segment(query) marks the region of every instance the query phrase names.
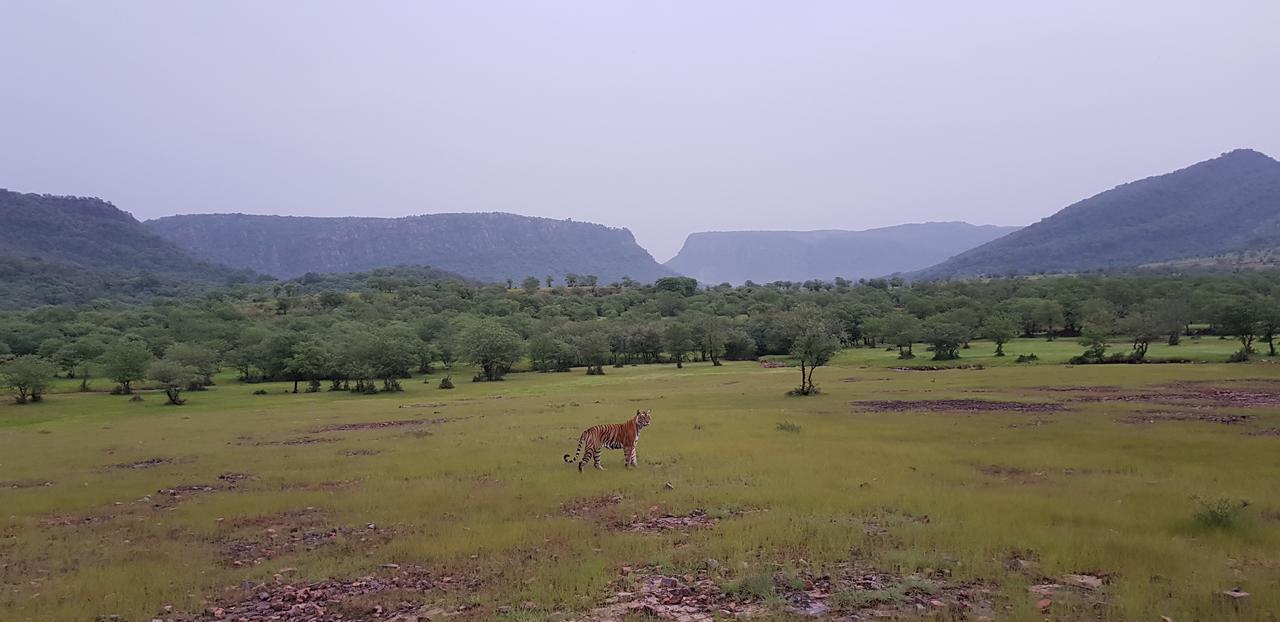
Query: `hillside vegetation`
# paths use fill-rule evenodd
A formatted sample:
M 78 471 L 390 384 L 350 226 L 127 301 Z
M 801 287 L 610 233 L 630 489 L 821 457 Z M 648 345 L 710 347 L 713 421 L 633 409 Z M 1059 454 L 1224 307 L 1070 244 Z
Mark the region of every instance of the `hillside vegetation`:
M 832 230 L 804 231 L 736 231 L 692 233 L 679 253 L 665 264 L 668 268 L 706 283 L 724 283 L 741 284 L 748 280 L 764 283 L 781 280 L 831 279 L 840 277 L 852 280 L 877 277 L 924 268 L 964 251 L 1017 230 L 1017 227 L 974 225 L 962 222 L 931 222 L 900 225 L 860 231 Z
M 17 308 L 60 303 L 84 303 L 99 297 L 115 298 L 192 291 L 204 287 L 249 281 L 254 275 L 199 260 L 147 229 L 129 214 L 98 198 L 19 193 L 0 189 L 0 222 L 4 222 L 4 233 L 0 240 L 0 308 Z
M 1237 150 L 1177 171 L 1125 184 L 1072 205 L 1039 222 L 912 275 L 921 280 L 1131 268 L 1141 265 L 1273 248 L 1280 245 L 1280 163 L 1254 150 Z
M 627 277 L 645 283 L 671 274 L 638 245 L 628 230 L 581 222 L 564 221 L 500 213 L 422 215 L 399 218 L 337 218 L 210 214 L 165 217 L 147 222 L 148 228 L 204 259 L 288 279 L 309 272 L 354 272 L 399 265 L 428 265 L 480 280 L 500 283 L 508 279 L 518 282 L 531 276 L 544 280 L 548 275 L 561 282 L 569 274 L 594 275 L 604 284 Z

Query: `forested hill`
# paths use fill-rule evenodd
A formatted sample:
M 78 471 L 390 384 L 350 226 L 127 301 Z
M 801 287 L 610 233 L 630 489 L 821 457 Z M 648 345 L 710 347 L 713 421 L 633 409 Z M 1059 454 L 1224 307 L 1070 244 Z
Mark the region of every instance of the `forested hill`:
M 295 277 L 308 272 L 351 272 L 398 265 L 429 265 L 475 279 L 499 282 L 509 279 L 519 282 L 530 275 L 542 279 L 549 275 L 562 282 L 566 274 L 595 275 L 602 284 L 628 277 L 644 283 L 672 274 L 641 248 L 628 230 L 582 222 L 557 220 L 502 213 L 451 213 L 392 218 L 343 217 L 339 218 L 216 214 L 175 216 L 146 221 L 150 229 L 202 258 L 283 278 Z
M 803 231 L 745 231 L 703 232 L 691 234 L 678 254 L 664 265 L 706 283 L 716 284 L 724 282 L 740 284 L 748 280 L 763 283 L 778 281 L 830 280 L 837 276 L 853 280 L 876 277 L 924 268 L 964 251 L 1012 232 L 1018 228 L 955 222 L 928 222 L 857 231 L 835 230 Z
M 910 276 L 921 279 L 940 279 L 1023 274 L 1075 272 L 1099 269 L 1121 269 L 1162 262 L 1280 247 L 1280 163 L 1261 153 L 1243 148 L 1171 173 L 1128 183 L 1074 204 L 1041 221 Z
M 146 228 L 128 213 L 101 199 L 11 192 L 0 188 L 0 221 L 5 225 L 0 240 L 0 308 L 17 308 L 49 304 L 86 302 L 95 298 L 173 293 L 192 290 L 202 285 L 223 285 L 252 279 L 254 275 L 201 261 Z

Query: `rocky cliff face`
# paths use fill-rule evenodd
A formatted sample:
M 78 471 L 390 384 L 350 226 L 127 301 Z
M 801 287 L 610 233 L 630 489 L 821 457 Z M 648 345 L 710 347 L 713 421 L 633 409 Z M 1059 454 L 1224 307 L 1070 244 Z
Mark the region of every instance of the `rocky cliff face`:
M 961 222 L 935 222 L 903 225 L 861 231 L 830 230 L 810 231 L 752 231 L 704 232 L 691 234 L 678 254 L 664 265 L 706 283 L 728 282 L 738 284 L 748 280 L 763 283 L 779 280 L 797 281 L 843 277 L 853 280 L 876 277 L 923 268 L 963 251 L 1015 231 L 1017 227 L 979 226 Z
M 560 283 L 568 273 L 596 275 L 603 284 L 628 276 L 643 283 L 672 274 L 637 245 L 630 231 L 588 223 L 521 216 L 502 213 L 430 214 L 399 218 L 326 218 L 214 214 L 165 217 L 145 223 L 151 230 L 204 259 L 288 279 L 310 272 L 351 272 L 398 265 L 428 265 L 477 279 L 496 282 L 551 275 Z

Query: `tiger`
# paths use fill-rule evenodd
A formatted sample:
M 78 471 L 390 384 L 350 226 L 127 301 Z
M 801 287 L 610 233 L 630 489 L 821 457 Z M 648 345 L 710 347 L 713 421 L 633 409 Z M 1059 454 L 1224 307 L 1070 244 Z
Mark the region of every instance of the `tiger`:
M 624 449 L 624 467 L 638 467 L 636 449 L 640 431 L 651 423 L 651 414 L 650 410 L 637 410 L 636 415 L 626 422 L 617 424 L 604 424 L 591 427 L 581 433 L 575 455 L 571 458 L 570 454 L 565 454 L 563 458 L 566 463 L 578 461 L 578 454 L 581 454 L 581 461 L 577 463 L 580 474 L 588 460 L 592 460 L 596 469 L 605 470 L 600 461 L 602 448 Z

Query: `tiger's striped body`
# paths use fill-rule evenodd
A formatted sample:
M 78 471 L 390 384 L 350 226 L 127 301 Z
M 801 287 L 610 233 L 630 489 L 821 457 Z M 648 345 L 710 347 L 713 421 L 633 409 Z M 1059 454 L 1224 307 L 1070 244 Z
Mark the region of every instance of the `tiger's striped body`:
M 580 473 L 589 459 L 593 462 L 596 469 L 604 470 L 600 463 L 601 452 L 605 448 L 624 450 L 624 467 L 637 466 L 636 448 L 640 431 L 650 423 L 650 410 L 638 410 L 633 418 L 621 424 L 604 424 L 591 427 L 581 433 L 575 455 L 571 458 L 570 454 L 564 454 L 565 463 L 577 462 Z M 581 461 L 577 459 L 581 454 Z

